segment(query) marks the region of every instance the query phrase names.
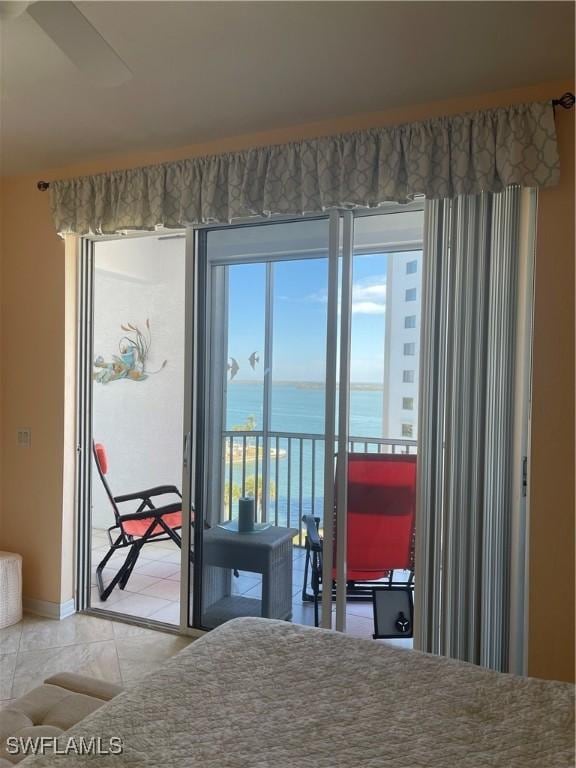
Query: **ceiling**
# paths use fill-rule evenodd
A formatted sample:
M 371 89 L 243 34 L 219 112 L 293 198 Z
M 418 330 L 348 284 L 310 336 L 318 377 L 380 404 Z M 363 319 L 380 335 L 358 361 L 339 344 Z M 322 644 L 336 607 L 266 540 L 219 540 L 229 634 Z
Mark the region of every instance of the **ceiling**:
M 167 148 L 331 118 L 569 78 L 574 74 L 574 3 L 568 2 L 356 2 L 81 2 L 76 4 L 132 70 L 133 80 L 114 88 L 95 87 L 85 78 L 26 13 L 1 25 L 2 97 L 0 119 L 2 173 L 13 174 L 52 168 L 118 153 Z

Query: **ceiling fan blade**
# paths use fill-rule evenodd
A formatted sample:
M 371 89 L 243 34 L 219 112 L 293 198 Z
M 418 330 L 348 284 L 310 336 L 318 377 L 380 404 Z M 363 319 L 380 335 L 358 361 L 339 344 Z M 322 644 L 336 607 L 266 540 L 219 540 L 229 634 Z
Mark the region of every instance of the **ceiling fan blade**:
M 132 78 L 132 74 L 126 65 L 109 44 L 81 12 L 73 2 L 53 2 L 49 1 L 31 3 L 27 11 L 45 32 L 74 64 L 91 80 L 97 85 L 108 86 L 118 85 Z

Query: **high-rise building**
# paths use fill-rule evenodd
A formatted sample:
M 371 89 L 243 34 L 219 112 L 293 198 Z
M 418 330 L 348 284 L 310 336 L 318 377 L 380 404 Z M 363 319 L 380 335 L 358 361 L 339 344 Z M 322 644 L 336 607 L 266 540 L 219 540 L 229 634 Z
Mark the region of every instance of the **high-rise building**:
M 417 439 L 418 394 L 421 298 L 422 250 L 390 254 L 387 260 L 386 311 L 384 350 L 383 431 L 385 438 Z

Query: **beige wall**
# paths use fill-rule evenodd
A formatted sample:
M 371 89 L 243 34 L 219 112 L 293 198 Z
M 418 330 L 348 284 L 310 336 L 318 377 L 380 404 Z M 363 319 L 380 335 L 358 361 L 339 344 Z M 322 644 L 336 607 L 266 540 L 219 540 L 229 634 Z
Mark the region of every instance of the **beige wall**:
M 540 193 L 538 214 L 533 365 L 532 438 L 530 502 L 531 508 L 530 522 L 529 671 L 536 676 L 574 680 L 574 543 L 575 539 L 574 518 L 574 347 L 574 309 L 575 253 L 574 230 L 574 111 L 561 114 L 557 124 L 562 166 L 561 185 Z
M 0 514 L 0 548 L 19 551 L 24 557 L 24 593 L 31 598 L 59 602 L 61 594 L 61 566 L 63 494 L 65 265 L 63 243 L 54 233 L 46 200 L 31 194 L 30 179 L 13 179 L 4 189 L 2 243 L 2 335 L 0 348 L 2 404 L 2 490 Z M 27 449 L 16 447 L 16 431 L 18 427 L 30 427 L 32 431 L 31 447 Z
M 217 152 L 366 127 L 416 120 L 445 114 L 558 96 L 574 84 L 562 82 L 364 115 L 168 151 L 97 159 L 78 166 L 4 180 L 2 250 L 1 418 L 4 480 L 0 508 L 0 547 L 17 550 L 24 555 L 24 591 L 29 598 L 63 602 L 71 597 L 71 564 L 65 555 L 70 545 L 70 466 L 72 441 L 64 394 L 70 391 L 73 317 L 65 314 L 66 299 L 70 300 L 70 262 L 64 258 L 64 245 L 54 234 L 48 208 L 48 196 L 36 191 L 35 180 L 69 176 Z M 574 199 L 573 116 L 559 109 L 558 121 L 563 180 L 559 187 L 541 192 L 538 219 L 537 274 L 535 329 L 534 416 L 532 454 L 529 651 L 530 673 L 560 679 L 573 679 L 574 574 L 573 523 L 574 504 L 573 403 Z M 17 426 L 32 427 L 32 448 L 19 450 L 14 443 Z

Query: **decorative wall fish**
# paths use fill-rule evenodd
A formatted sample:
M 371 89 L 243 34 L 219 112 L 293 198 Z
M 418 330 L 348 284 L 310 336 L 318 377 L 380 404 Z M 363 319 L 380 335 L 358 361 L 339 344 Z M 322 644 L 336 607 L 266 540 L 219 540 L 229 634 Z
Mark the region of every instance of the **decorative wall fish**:
M 112 355 L 112 360 L 108 363 L 100 354 L 94 361 L 93 379 L 97 382 L 105 384 L 111 381 L 125 378 L 135 381 L 145 380 L 148 376 L 160 372 L 166 365 L 168 360 L 164 360 L 160 368 L 155 371 L 151 371 L 146 368 L 146 364 L 151 347 L 152 337 L 149 319 L 146 319 L 146 332 L 141 332 L 138 327 L 130 323 L 122 324 L 121 328 L 125 333 L 118 343 L 120 355 Z
M 230 374 L 230 381 L 232 381 L 237 374 L 240 368 L 239 364 L 235 358 L 231 357 L 230 362 L 227 367 Z

